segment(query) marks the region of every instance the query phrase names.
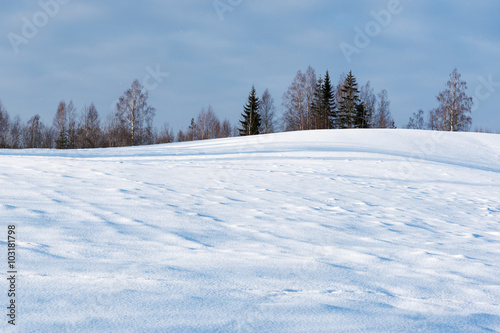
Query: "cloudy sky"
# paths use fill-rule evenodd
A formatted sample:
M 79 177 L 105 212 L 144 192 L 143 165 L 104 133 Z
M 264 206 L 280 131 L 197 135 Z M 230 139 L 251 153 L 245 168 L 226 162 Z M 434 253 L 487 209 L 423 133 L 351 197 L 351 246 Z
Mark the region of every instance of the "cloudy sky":
M 275 99 L 276 105 L 281 112 L 281 97 L 298 71 L 311 66 L 321 75 L 328 69 L 336 84 L 341 73 L 351 70 L 361 84 L 369 80 L 377 92 L 386 88 L 391 102 L 391 111 L 398 127 L 406 125 L 409 116 L 419 109 L 428 110 L 437 106 L 435 96 L 444 89 L 450 73 L 456 66 L 469 85 L 468 93 L 476 100 L 473 116 L 473 127 L 487 127 L 500 132 L 500 21 L 498 17 L 500 4 L 497 0 L 459 1 L 392 0 L 368 1 L 296 0 L 172 0 L 118 1 L 41 0 L 37 1 L 4 1 L 0 15 L 1 40 L 0 45 L 0 99 L 11 115 L 20 114 L 24 122 L 38 112 L 45 123 L 51 123 L 60 100 L 72 100 L 79 109 L 93 101 L 103 117 L 110 113 L 115 100 L 137 79 L 150 89 L 150 104 L 157 109 L 156 124 L 167 122 L 176 130 L 187 127 L 191 118 L 196 116 L 202 107 L 212 105 L 219 118 L 237 122 L 252 85 L 261 93 L 268 88 Z

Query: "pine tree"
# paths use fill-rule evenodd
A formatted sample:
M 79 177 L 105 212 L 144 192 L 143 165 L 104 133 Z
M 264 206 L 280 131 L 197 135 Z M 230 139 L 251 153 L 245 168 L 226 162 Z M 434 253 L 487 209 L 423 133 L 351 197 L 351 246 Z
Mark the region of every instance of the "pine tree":
M 339 102 L 339 108 L 338 112 L 339 118 L 339 128 L 352 128 L 355 126 L 355 122 L 358 104 L 359 104 L 359 92 L 357 88 L 357 83 L 355 78 L 352 74 L 352 71 L 350 71 L 344 82 L 343 86 L 341 90 L 341 99 Z
M 244 106 L 244 110 L 242 114 L 243 120 L 240 120 L 241 127 L 239 128 L 239 132 L 240 136 L 255 135 L 259 135 L 259 130 L 261 119 L 259 112 L 260 103 L 259 99 L 256 94 L 255 86 L 252 86 L 251 94 L 249 95 L 247 104 Z

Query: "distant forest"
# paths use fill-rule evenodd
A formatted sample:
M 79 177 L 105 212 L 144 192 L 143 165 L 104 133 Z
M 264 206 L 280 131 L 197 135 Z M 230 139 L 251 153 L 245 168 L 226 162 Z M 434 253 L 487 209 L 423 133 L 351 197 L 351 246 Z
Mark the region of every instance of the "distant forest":
M 299 70 L 282 98 L 282 114 L 278 117 L 275 102 L 267 88 L 260 97 L 253 86 L 241 114 L 239 124 L 232 125 L 229 120 L 220 121 L 212 107 L 202 108 L 199 114 L 192 119 L 186 130 L 179 130 L 176 135 L 166 122 L 159 128 L 154 126 L 155 108 L 148 104 L 148 92 L 136 79 L 119 99 L 113 112 L 103 119 L 93 103 L 78 111 L 72 102 L 61 101 L 56 109 L 52 124 L 43 123 L 39 115 L 34 115 L 24 124 L 18 115 L 12 119 L 0 101 L 0 148 L 43 148 L 72 149 L 118 147 L 188 141 L 302 130 L 364 128 L 396 128 L 390 109 L 390 101 L 385 88 L 376 94 L 369 81 L 360 87 L 352 72 L 342 75 L 337 85 L 333 84 L 328 71 L 323 75 L 317 76 L 313 68 L 309 67 L 305 72 Z M 411 129 L 424 129 L 446 131 L 469 131 L 472 123 L 471 114 L 473 100 L 466 93 L 467 85 L 455 68 L 451 74 L 445 90 L 437 95 L 438 108 L 427 111 L 419 110 L 412 115 L 405 127 Z

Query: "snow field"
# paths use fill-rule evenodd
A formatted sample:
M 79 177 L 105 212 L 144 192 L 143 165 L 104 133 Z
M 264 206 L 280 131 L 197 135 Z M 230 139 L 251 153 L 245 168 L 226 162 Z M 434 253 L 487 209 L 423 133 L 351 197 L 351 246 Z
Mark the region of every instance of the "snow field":
M 18 231 L 19 301 L 18 331 L 41 331 L 298 332 L 407 331 L 485 332 L 500 331 L 500 136 L 471 133 L 446 133 L 404 130 L 347 130 L 299 132 L 143 147 L 74 151 L 0 151 L 0 220 L 4 226 L 15 223 Z

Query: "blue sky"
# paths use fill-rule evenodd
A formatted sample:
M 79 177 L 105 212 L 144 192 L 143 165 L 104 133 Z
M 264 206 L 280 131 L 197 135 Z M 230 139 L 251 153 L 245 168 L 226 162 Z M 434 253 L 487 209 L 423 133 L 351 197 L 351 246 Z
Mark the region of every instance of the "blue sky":
M 435 96 L 443 90 L 453 68 L 457 67 L 469 86 L 468 94 L 476 99 L 473 116 L 473 127 L 487 127 L 500 132 L 500 22 L 498 18 L 500 4 L 497 0 L 471 1 L 425 1 L 409 0 L 359 1 L 297 0 L 279 1 L 249 0 L 119 1 L 42 0 L 38 1 L 11 1 L 3 3 L 0 15 L 0 57 L 0 99 L 11 115 L 20 114 L 24 122 L 37 112 L 45 123 L 51 123 L 60 100 L 72 100 L 79 110 L 94 101 L 102 118 L 110 113 L 114 102 L 136 79 L 148 83 L 151 105 L 157 109 L 155 125 L 167 122 L 176 130 L 187 127 L 191 118 L 196 116 L 202 108 L 212 105 L 219 118 L 237 122 L 252 85 L 261 93 L 268 87 L 280 112 L 281 98 L 298 70 L 305 70 L 310 65 L 321 75 L 328 69 L 336 84 L 341 73 L 351 70 L 361 84 L 369 80 L 377 92 L 386 88 L 391 102 L 391 111 L 398 127 L 406 125 L 409 116 L 419 109 L 428 110 L 437 106 Z M 370 32 L 369 45 L 356 44 L 357 29 Z M 348 44 L 359 49 L 348 60 L 339 46 Z M 372 12 L 385 13 L 393 11 L 383 24 L 377 23 Z M 214 3 L 224 6 L 225 11 L 216 10 Z M 29 29 L 26 22 L 35 26 L 36 33 Z M 150 72 L 160 72 L 155 81 Z

